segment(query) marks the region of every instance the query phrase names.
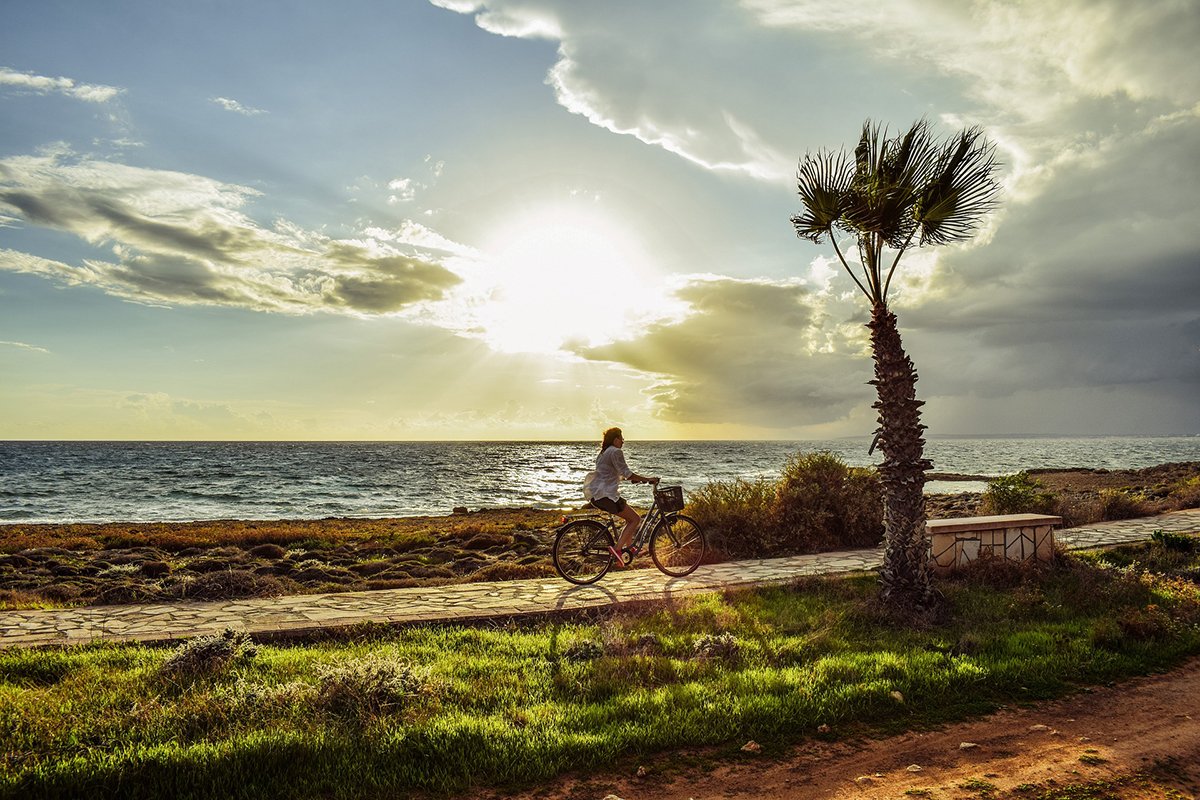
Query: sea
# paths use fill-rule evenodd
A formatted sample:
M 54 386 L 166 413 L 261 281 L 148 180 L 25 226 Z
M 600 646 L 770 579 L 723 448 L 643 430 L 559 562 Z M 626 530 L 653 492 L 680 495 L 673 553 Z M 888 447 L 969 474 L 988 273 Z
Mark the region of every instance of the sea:
M 316 519 L 332 517 L 387 517 L 449 514 L 454 508 L 577 508 L 582 502 L 581 485 L 598 452 L 598 442 L 168 442 L 0 441 L 0 523 L 136 522 L 229 519 Z M 1200 460 L 1200 436 L 1029 438 L 930 437 L 925 450 L 937 473 L 976 476 L 974 480 L 931 480 L 926 492 L 983 491 L 986 478 L 1034 468 L 1076 468 L 1135 469 L 1165 463 Z M 786 460 L 800 452 L 830 451 L 854 467 L 878 464 L 880 454 L 869 454 L 870 438 L 850 438 L 825 441 L 629 441 L 624 446 L 627 462 L 638 473 L 662 476 L 664 482 L 692 490 L 709 482 L 777 476 Z M 629 486 L 622 492 L 635 502 L 648 500 L 648 486 Z

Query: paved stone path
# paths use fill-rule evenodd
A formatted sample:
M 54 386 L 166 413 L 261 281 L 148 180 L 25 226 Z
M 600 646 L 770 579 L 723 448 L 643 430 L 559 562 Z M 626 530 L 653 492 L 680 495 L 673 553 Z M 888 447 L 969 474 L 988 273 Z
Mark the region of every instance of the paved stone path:
M 882 564 L 882 547 L 781 558 L 739 561 L 703 566 L 687 578 L 671 578 L 653 569 L 612 570 L 597 585 L 577 587 L 556 578 L 256 599 L 0 612 L 0 649 L 23 646 L 74 645 L 101 639 L 113 641 L 168 642 L 233 627 L 263 638 L 305 634 L 366 623 L 401 624 L 442 621 L 461 621 L 573 611 L 630 602 L 677 598 L 725 588 L 769 585 L 790 581 L 800 576 L 875 570 Z M 1056 541 L 1070 549 L 1084 549 L 1146 540 L 1156 530 L 1200 534 L 1200 509 L 1147 518 L 1056 531 Z

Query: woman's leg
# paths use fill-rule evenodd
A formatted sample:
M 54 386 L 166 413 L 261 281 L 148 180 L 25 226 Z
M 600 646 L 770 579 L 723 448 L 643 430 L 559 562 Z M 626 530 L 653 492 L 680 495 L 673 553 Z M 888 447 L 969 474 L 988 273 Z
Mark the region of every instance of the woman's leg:
M 617 546 L 619 549 L 627 547 L 631 544 L 640 520 L 639 516 L 632 506 L 627 505 L 617 516 L 625 521 L 625 525 L 621 532 Z

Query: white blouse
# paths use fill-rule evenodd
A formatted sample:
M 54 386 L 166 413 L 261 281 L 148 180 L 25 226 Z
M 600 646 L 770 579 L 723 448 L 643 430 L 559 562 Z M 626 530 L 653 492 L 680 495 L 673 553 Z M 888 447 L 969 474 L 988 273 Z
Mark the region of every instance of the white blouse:
M 597 458 L 595 471 L 596 477 L 592 484 L 594 497 L 603 497 L 614 501 L 619 499 L 618 486 L 621 478 L 628 480 L 632 478 L 633 472 L 627 465 L 621 448 L 610 446 L 603 451 Z

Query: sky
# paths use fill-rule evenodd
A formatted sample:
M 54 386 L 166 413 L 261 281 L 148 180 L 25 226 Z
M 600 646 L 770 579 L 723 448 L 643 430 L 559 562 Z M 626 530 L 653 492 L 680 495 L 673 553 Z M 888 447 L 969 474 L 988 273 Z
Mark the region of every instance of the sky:
M 805 152 L 854 146 L 866 118 L 900 130 L 925 117 L 941 136 L 981 125 L 1001 161 L 999 206 L 969 243 L 906 253 L 890 292 L 931 435 L 1200 434 L 1200 67 L 1200 4 L 1192 0 L 1027 0 L 633 0 L 149 1 L 4 0 L 0 42 L 0 439 L 266 440 L 591 439 L 619 424 L 630 439 L 819 439 L 870 435 L 876 427 L 866 304 L 831 249 L 795 237 L 796 165 Z

